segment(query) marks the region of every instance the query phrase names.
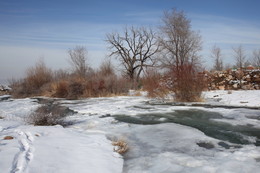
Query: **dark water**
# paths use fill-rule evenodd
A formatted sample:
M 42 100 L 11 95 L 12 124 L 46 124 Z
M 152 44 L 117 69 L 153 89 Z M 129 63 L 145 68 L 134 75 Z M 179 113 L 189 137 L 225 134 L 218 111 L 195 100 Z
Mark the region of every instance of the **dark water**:
M 175 112 L 167 113 L 160 113 L 142 114 L 134 116 L 120 115 L 116 115 L 114 116 L 116 120 L 123 122 L 135 124 L 139 124 L 148 125 L 164 123 L 175 123 L 192 127 L 197 129 L 203 132 L 208 136 L 225 141 L 228 141 L 235 144 L 253 144 L 260 147 L 260 129 L 249 126 L 236 126 L 221 122 L 213 121 L 215 119 L 221 119 L 225 118 L 219 113 L 215 112 L 210 112 L 201 110 L 193 109 L 188 110 L 176 110 Z M 255 140 L 249 140 L 253 138 L 252 137 L 257 139 Z

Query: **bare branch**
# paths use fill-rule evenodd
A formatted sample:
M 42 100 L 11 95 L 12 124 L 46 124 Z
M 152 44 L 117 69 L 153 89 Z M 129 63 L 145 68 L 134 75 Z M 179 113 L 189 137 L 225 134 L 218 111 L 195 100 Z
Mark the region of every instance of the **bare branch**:
M 85 77 L 87 73 L 88 67 L 86 63 L 87 57 L 87 51 L 85 47 L 81 46 L 76 46 L 75 48 L 71 49 L 69 49 L 68 54 L 69 52 L 70 60 L 71 64 L 74 69 L 75 73 L 80 76 Z
M 195 66 L 198 62 L 199 64 L 200 57 L 198 53 L 201 49 L 201 37 L 198 32 L 191 31 L 190 19 L 189 21 L 183 11 L 178 12 L 175 8 L 171 11 L 166 11 L 162 19 L 164 25 L 160 28 L 162 33 L 160 39 L 160 43 L 165 51 L 165 55 L 161 61 L 163 66 L 167 68 L 176 69 L 178 72 L 179 67 L 184 65 L 191 64 Z
M 211 51 L 211 56 L 214 60 L 215 61 L 214 64 L 214 70 L 218 71 L 222 71 L 223 69 L 223 63 L 222 58 L 221 49 L 215 45 L 214 45 Z
M 238 68 L 242 69 L 246 60 L 246 58 L 243 46 L 241 45 L 235 48 L 233 48 L 234 53 L 234 57 L 236 61 L 236 64 Z
M 124 67 L 125 72 L 131 80 L 138 80 L 145 66 L 153 65 L 155 61 L 154 62 L 155 55 L 159 50 L 159 46 L 156 37 L 156 33 L 151 29 L 147 29 L 143 27 L 137 28 L 133 27 L 126 27 L 123 34 L 119 35 L 118 33 L 113 33 L 107 34 L 106 41 L 109 45 L 109 48 L 111 52 L 110 55 L 115 57 L 119 59 Z
M 260 68 L 260 49 L 256 50 L 254 50 L 253 53 L 253 65 L 258 68 Z

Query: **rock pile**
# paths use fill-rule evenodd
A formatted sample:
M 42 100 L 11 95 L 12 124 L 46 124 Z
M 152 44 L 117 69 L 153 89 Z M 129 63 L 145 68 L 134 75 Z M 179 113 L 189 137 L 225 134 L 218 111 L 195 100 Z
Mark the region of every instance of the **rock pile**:
M 236 90 L 240 89 L 247 90 L 259 90 L 260 88 L 260 70 L 250 70 L 246 69 L 248 70 L 233 70 L 221 71 L 211 72 L 213 73 L 208 72 L 204 72 L 204 74 L 207 85 L 208 90 Z

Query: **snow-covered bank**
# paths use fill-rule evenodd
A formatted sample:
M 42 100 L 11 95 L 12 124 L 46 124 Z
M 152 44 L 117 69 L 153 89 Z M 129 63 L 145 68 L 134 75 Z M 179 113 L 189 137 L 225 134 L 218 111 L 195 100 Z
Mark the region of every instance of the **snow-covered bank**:
M 41 172 L 46 173 L 53 172 L 62 173 L 85 172 L 94 172 L 101 173 L 108 172 L 112 173 L 116 172 L 121 173 L 123 162 L 118 153 L 113 152 L 113 147 L 111 144 L 102 133 L 86 132 L 84 133 L 69 129 L 65 129 L 59 126 L 49 127 L 19 126 L 15 123 L 9 123 L 1 120 L 0 151 L 1 156 L 0 163 L 1 172 L 16 172 L 20 173 L 27 172 Z M 7 140 L 3 140 L 5 136 L 11 136 L 15 139 Z
M 182 106 L 173 106 L 169 104 L 150 104 L 151 99 L 141 96 L 120 96 L 122 97 L 94 98 L 78 100 L 55 100 L 55 102 L 67 107 L 78 113 L 66 117 L 66 121 L 73 122 L 67 129 L 60 126 L 44 127 L 26 125 L 23 118 L 40 106 L 36 99 L 12 99 L 0 101 L 0 172 L 41 172 L 45 173 L 52 172 L 106 172 L 134 172 L 138 173 L 149 172 L 210 172 L 214 173 L 223 172 L 260 172 L 260 110 L 246 109 L 235 109 Z M 245 102 L 249 102 L 249 106 L 258 106 L 259 100 L 259 91 L 254 91 L 247 93 L 247 91 L 233 91 L 231 95 L 226 91 L 210 91 L 205 94 L 205 103 L 216 104 L 231 104 L 244 106 Z M 181 125 L 181 121 L 197 122 L 201 119 L 203 123 L 208 123 L 212 126 L 218 124 L 234 131 L 228 135 L 236 135 L 246 140 L 247 143 L 231 142 L 226 139 L 220 139 L 204 132 L 201 124 L 197 126 Z M 129 150 L 124 156 L 125 161 L 119 154 L 115 153 L 109 139 L 123 139 L 129 144 Z M 144 125 L 131 121 L 122 121 L 115 119 L 117 115 L 150 121 L 150 125 Z M 184 119 L 177 113 L 186 112 Z M 13 136 L 12 140 L 3 140 L 7 136 Z M 170 121 L 178 116 L 180 121 Z M 195 116 L 201 116 L 194 121 Z
M 239 106 L 246 107 L 244 106 L 255 107 L 260 107 L 260 90 L 243 90 L 235 91 L 217 90 L 213 90 L 215 91 L 210 91 L 204 92 L 202 96 L 204 97 L 206 102 L 214 104 L 214 102 L 216 102 L 229 106 Z
M 149 104 L 150 99 L 143 97 L 125 97 L 101 98 L 94 98 L 86 100 L 76 101 L 62 101 L 63 104 L 80 113 L 80 116 L 69 117 L 76 122 L 71 128 L 88 130 L 89 129 L 106 131 L 107 135 L 116 135 L 128 142 L 130 148 L 128 153 L 125 154 L 124 173 L 134 172 L 138 173 L 147 172 L 213 172 L 251 172 L 260 171 L 260 147 L 252 144 L 244 145 L 238 145 L 209 137 L 197 129 L 173 123 L 167 124 L 167 118 L 157 118 L 158 122 L 166 124 L 144 125 L 136 125 L 131 120 L 127 123 L 117 122 L 112 115 L 130 116 L 138 119 L 143 115 L 156 114 L 150 117 L 152 121 L 156 115 L 165 114 L 182 110 L 200 110 L 219 113 L 221 118 L 217 119 L 209 119 L 213 122 L 216 121 L 228 123 L 231 129 L 236 129 L 231 126 L 238 127 L 243 126 L 243 128 L 250 127 L 254 128 L 255 132 L 260 132 L 260 113 L 258 110 L 236 109 L 212 108 L 181 106 L 173 106 L 166 104 L 157 104 L 153 105 Z M 249 135 L 244 135 L 237 132 L 233 132 L 237 135 L 244 139 L 255 143 L 258 139 Z M 218 102 L 211 102 L 211 104 L 218 104 Z M 208 148 L 208 145 L 213 148 Z
M 90 172 L 105 173 L 103 172 L 114 173 L 116 172 L 121 173 L 123 165 L 123 160 L 121 156 L 114 151 L 111 141 L 106 138 L 105 132 L 99 131 L 86 131 L 67 128 L 64 128 L 60 126 L 37 126 L 25 125 L 24 118 L 37 108 L 40 105 L 33 99 L 15 99 L 15 100 L 0 101 L 0 172 L 22 173 L 26 172 L 30 173 L 39 172 L 46 173 L 53 172 L 57 173 Z M 7 137 L 12 139 L 4 139 Z

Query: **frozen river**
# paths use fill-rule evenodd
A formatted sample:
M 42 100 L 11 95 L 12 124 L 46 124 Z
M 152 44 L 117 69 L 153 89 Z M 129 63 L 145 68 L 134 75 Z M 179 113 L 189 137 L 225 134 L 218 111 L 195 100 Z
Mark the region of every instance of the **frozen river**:
M 123 97 L 99 98 L 93 98 L 81 100 L 72 100 L 54 99 L 54 103 L 67 107 L 74 112 L 64 119 L 70 125 L 65 128 L 59 127 L 35 127 L 24 123 L 24 118 L 43 103 L 36 99 L 1 99 L 0 104 L 0 131 L 1 138 L 7 135 L 15 136 L 12 141 L 0 141 L 0 152 L 5 154 L 5 159 L 0 160 L 0 167 L 4 170 L 20 170 L 16 172 L 31 172 L 44 163 L 46 172 L 55 170 L 55 172 L 83 172 L 90 166 L 92 172 L 157 173 L 190 172 L 206 173 L 241 172 L 260 172 L 260 109 L 235 108 L 229 109 L 218 106 L 214 107 L 175 106 L 144 97 L 121 96 Z M 121 157 L 113 152 L 110 140 L 118 140 L 123 140 L 128 144 L 129 150 Z M 21 144 L 20 154 L 15 153 Z M 68 157 L 60 157 L 63 152 Z M 45 155 L 51 150 L 51 156 Z M 59 158 L 59 162 L 52 164 Z
M 217 108 L 192 107 L 186 106 L 173 106 L 169 104 L 150 104 L 150 100 L 137 97 L 119 97 L 115 98 L 100 98 L 83 101 L 72 102 L 66 101 L 63 103 L 71 109 L 76 111 L 81 115 L 70 118 L 76 122 L 72 127 L 84 129 L 96 129 L 105 131 L 108 138 L 117 138 L 125 140 L 128 144 L 130 149 L 124 156 L 124 163 L 123 172 L 217 172 L 253 172 L 260 169 L 260 110 L 240 108 L 230 109 L 217 107 Z M 85 116 L 85 121 L 81 118 Z

